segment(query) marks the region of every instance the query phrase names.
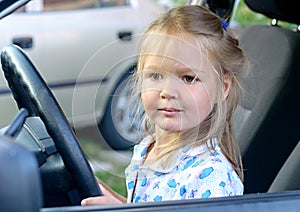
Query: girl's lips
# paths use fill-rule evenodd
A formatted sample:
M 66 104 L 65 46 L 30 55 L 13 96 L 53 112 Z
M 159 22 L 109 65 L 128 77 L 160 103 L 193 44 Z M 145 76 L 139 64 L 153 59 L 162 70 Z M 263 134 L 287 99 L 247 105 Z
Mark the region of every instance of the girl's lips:
M 163 114 L 167 116 L 172 116 L 176 115 L 181 112 L 181 110 L 173 108 L 162 108 L 157 110 L 159 111 Z

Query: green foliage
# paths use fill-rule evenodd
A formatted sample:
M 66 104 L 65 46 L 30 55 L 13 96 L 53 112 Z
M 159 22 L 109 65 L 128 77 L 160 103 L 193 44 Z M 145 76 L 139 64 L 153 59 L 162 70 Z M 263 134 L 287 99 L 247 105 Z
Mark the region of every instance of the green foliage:
M 253 11 L 245 4 L 244 0 L 240 0 L 236 9 L 233 15 L 232 16 L 231 21 L 234 21 L 238 23 L 241 28 L 243 28 L 250 25 L 257 24 L 262 24 L 271 25 L 272 20 L 269 18 L 261 14 L 259 14 Z M 297 25 L 281 21 L 279 21 L 277 25 L 288 29 L 295 30 L 297 29 Z
M 127 197 L 126 185 L 124 173 L 125 169 L 129 162 L 124 160 L 120 160 L 111 150 L 107 150 L 102 143 L 86 137 L 79 137 L 80 143 L 88 159 L 95 168 L 96 168 L 95 175 L 100 179 L 112 189 L 121 195 Z
M 110 185 L 108 186 L 119 194 L 126 198 L 127 198 L 127 194 L 125 178 L 119 176 L 113 175 L 111 173 L 104 171 L 97 171 L 95 174 L 96 176 L 108 185 Z
M 245 4 L 243 0 L 241 0 L 238 5 L 231 19 L 233 22 L 233 20 L 239 23 L 240 27 L 244 28 L 245 27 L 249 25 L 256 24 L 269 24 L 271 23 L 271 19 L 263 15 L 256 13 L 249 9 L 247 5 Z
M 234 12 L 234 14 L 232 14 L 231 21 L 233 21 L 236 23 L 238 23 L 239 27 L 243 28 L 250 25 L 256 24 L 260 24 L 271 25 L 272 20 L 269 18 L 261 14 L 259 14 L 253 11 L 245 4 L 244 0 L 235 0 L 238 1 L 238 5 Z M 279 26 L 293 30 L 297 30 L 297 25 L 281 21 L 280 22 L 279 20 L 278 25 Z M 186 4 L 187 0 L 169 0 L 171 1 L 176 5 L 184 5 Z M 159 0 L 155 0 L 153 1 L 159 2 Z
M 185 5 L 186 4 L 186 0 L 173 0 L 173 2 L 177 5 Z
M 172 2 L 175 6 L 184 5 L 186 4 L 186 0 L 170 0 L 170 2 Z M 158 3 L 161 1 L 159 0 L 153 0 Z

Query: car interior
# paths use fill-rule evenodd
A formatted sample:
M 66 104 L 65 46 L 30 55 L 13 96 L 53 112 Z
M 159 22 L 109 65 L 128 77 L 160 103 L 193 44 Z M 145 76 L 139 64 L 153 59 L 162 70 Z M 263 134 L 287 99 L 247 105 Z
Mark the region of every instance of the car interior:
M 92 196 L 97 196 L 102 194 L 91 168 L 86 158 L 73 129 L 67 119 L 51 91 L 31 61 L 20 47 L 11 44 L 2 49 L 1 56 L 1 62 L 3 71 L 14 98 L 20 110 L 15 119 L 7 128 L 2 129 L 2 133 L 7 136 L 15 137 L 15 141 L 27 148 L 35 154 L 40 170 L 40 175 L 42 182 L 43 198 L 45 207 L 51 207 L 65 205 L 79 205 L 82 198 L 86 198 Z
M 245 0 L 246 4 L 254 11 L 277 21 L 271 25 L 254 25 L 247 27 L 239 32 L 241 46 L 250 60 L 251 70 L 249 74 L 243 81 L 244 95 L 235 115 L 235 133 L 241 149 L 245 176 L 245 194 L 273 193 L 300 190 L 300 133 L 297 127 L 300 119 L 300 103 L 297 98 L 300 91 L 300 36 L 299 31 L 293 31 L 282 27 L 277 23 L 283 21 L 300 25 L 300 17 L 297 10 L 296 1 L 264 0 Z M 98 190 L 94 190 L 97 184 L 94 180 L 91 170 L 74 134 L 57 102 L 45 83 L 29 59 L 21 49 L 11 45 L 1 51 L 1 60 L 3 71 L 19 108 L 20 112 L 10 126 L 2 131 L 0 138 L 0 160 L 1 168 L 0 179 L 2 183 L 0 197 L 5 203 L 0 206 L 1 211 L 12 209 L 26 211 L 38 211 L 42 208 L 72 205 L 79 205 L 80 198 L 102 193 Z M 216 1 L 209 0 L 200 2 L 209 6 L 213 2 L 213 8 L 218 11 Z M 238 197 L 228 204 L 233 204 L 243 200 L 244 197 Z M 25 142 L 31 149 L 35 149 L 34 153 L 22 147 Z M 43 153 L 37 152 L 37 143 L 43 147 Z M 60 162 L 64 162 L 70 172 L 66 173 Z M 9 200 L 14 194 L 20 204 Z M 41 90 L 46 90 L 45 95 L 47 99 L 41 99 Z M 61 189 L 60 193 L 51 193 L 53 188 Z M 29 134 L 35 134 L 34 139 L 27 139 Z M 66 203 L 66 196 L 73 200 Z M 214 202 L 203 204 L 210 207 Z M 216 204 L 225 199 L 216 199 Z M 36 119 L 37 114 L 42 119 Z M 48 189 L 49 193 L 42 192 Z M 39 155 L 38 160 L 34 159 Z
M 279 26 L 271 25 L 252 25 L 242 30 L 240 34 L 240 43 L 251 63 L 251 69 L 249 74 L 243 82 L 244 94 L 242 103 L 238 109 L 236 116 L 237 125 L 236 134 L 242 153 L 245 172 L 245 193 L 250 193 L 267 192 L 277 174 L 293 150 L 300 140 L 300 134 L 298 130 L 298 123 L 300 116 L 300 103 L 297 98 L 300 91 L 299 61 L 300 57 L 300 35 L 298 31 L 292 31 Z M 300 24 L 300 18 L 297 14 L 295 2 L 291 1 L 263 0 L 258 1 L 254 0 L 245 0 L 245 3 L 254 11 L 264 15 L 279 22 L 284 21 L 291 23 Z M 297 182 L 289 182 L 295 185 Z M 273 185 L 273 191 L 275 191 L 275 185 Z M 277 183 L 282 182 L 278 180 Z
M 0 1 L 0 19 L 4 18 L 5 17 L 13 12 L 30 1 L 31 0 L 12 0 L 8 1 Z
M 43 199 L 42 198 L 41 181 L 40 179 L 38 165 L 35 158 L 34 154 L 15 142 L 13 139 L 8 136 L 0 136 L 0 161 L 1 169 L 0 176 L 1 184 L 0 198 L 1 202 L 0 211 L 39 211 L 42 206 Z

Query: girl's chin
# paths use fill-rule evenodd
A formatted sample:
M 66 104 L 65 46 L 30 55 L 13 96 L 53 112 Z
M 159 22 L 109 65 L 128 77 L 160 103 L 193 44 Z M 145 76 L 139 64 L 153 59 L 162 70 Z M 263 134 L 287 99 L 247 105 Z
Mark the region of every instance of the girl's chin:
M 183 128 L 183 126 L 173 125 L 175 124 L 171 125 L 173 124 L 167 124 L 163 125 L 157 125 L 159 126 L 161 130 L 169 132 L 177 132 L 185 130 Z
M 195 129 L 199 129 L 198 125 L 196 126 L 190 126 L 190 127 L 183 124 L 182 125 L 167 123 L 168 124 L 164 123 L 165 124 L 156 124 L 156 126 L 160 128 L 160 130 L 170 133 L 172 132 L 176 133 L 174 132 L 182 132 L 189 131 Z

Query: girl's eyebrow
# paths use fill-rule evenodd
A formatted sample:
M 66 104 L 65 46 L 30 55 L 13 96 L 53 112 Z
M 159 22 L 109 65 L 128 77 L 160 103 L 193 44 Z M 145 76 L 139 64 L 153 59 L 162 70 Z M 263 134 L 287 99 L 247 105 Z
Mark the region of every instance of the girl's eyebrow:
M 192 72 L 196 74 L 201 73 L 206 73 L 205 71 L 198 69 L 200 68 L 192 67 L 188 67 L 184 66 L 186 67 L 177 67 L 171 70 L 178 74 L 188 72 Z M 150 64 L 152 65 L 147 65 L 143 68 L 146 70 L 151 70 L 162 71 L 160 70 L 165 71 L 159 67 L 160 66 L 154 65 Z
M 144 68 L 144 70 L 156 70 L 159 68 L 155 65 L 146 65 Z

